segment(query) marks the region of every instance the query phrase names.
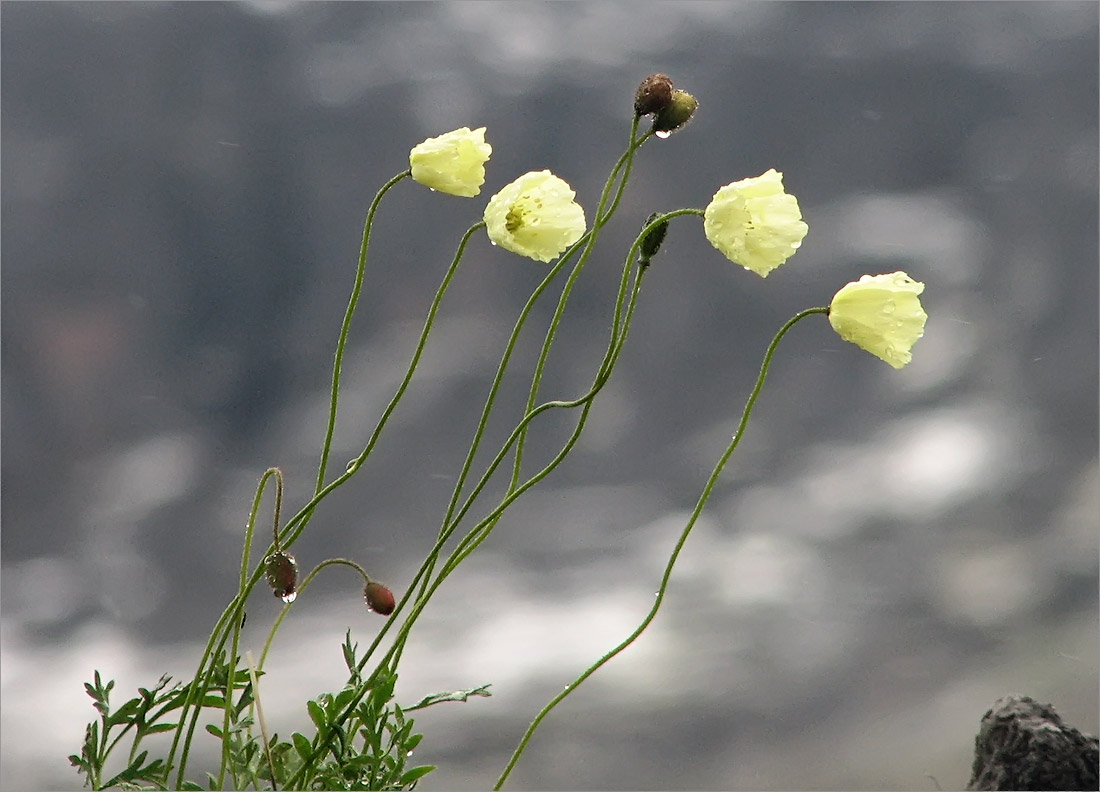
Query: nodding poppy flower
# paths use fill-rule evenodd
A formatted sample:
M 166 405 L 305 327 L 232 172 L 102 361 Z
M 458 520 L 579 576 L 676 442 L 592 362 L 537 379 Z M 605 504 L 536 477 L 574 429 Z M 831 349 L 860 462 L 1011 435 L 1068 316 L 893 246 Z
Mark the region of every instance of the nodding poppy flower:
M 479 194 L 485 179 L 485 163 L 491 155 L 492 148 L 485 140 L 485 126 L 474 130 L 464 127 L 440 136 L 428 139 L 414 147 L 410 153 L 410 166 L 413 179 L 433 190 L 462 197 L 473 197 Z
M 704 232 L 711 244 L 730 260 L 763 277 L 784 262 L 798 250 L 808 230 L 807 224 L 803 222 L 797 199 L 784 191 L 781 173 L 771 169 L 758 177 L 748 178 L 722 187 L 714 196 L 704 213 Z
M 923 336 L 927 316 L 920 302 L 919 296 L 925 288 L 924 284 L 913 280 L 904 272 L 898 271 L 891 274 L 862 276 L 860 280 L 846 285 L 836 293 L 830 305 L 829 320 L 835 331 L 845 340 L 855 344 L 899 370 L 911 361 L 911 349 L 915 342 Z

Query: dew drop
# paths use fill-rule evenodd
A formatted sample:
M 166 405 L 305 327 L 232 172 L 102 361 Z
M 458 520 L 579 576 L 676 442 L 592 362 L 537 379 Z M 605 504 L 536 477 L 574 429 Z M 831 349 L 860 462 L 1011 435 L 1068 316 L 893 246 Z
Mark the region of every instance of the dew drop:
M 346 472 L 350 473 L 354 471 L 359 468 L 359 463 L 358 459 L 353 459 L 348 462 L 346 466 Z
M 893 313 L 896 309 L 896 305 L 893 300 L 889 300 L 884 304 L 882 309 L 884 313 L 889 314 Z
M 296 590 L 289 593 L 284 594 L 279 597 L 283 602 L 289 604 L 295 601 L 297 594 Z
M 662 130 L 655 133 L 658 138 L 665 139 L 669 138 L 672 132 Z

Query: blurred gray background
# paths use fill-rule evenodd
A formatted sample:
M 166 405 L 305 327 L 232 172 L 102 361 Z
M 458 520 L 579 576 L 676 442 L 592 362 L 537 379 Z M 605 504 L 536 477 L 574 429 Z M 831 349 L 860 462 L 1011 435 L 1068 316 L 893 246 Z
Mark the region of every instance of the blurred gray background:
M 496 190 L 527 170 L 549 168 L 572 184 L 590 219 L 607 171 L 626 145 L 635 86 L 661 70 L 701 101 L 688 129 L 642 148 L 625 199 L 578 287 L 543 388 L 546 398 L 582 394 L 606 345 L 608 309 L 628 243 L 649 212 L 706 204 L 719 186 L 776 167 L 811 228 L 801 251 L 765 281 L 729 263 L 707 244 L 697 218 L 677 220 L 648 277 L 624 356 L 571 459 L 510 511 L 490 540 L 445 586 L 409 646 L 399 691 L 406 704 L 434 691 L 492 683 L 494 697 L 425 711 L 416 762 L 440 765 L 422 788 L 489 787 L 533 714 L 583 668 L 628 634 L 648 608 L 668 553 L 738 418 L 768 341 L 785 319 L 862 275 L 903 269 L 926 285 L 927 332 L 902 372 L 841 341 L 820 317 L 799 325 L 781 347 L 753 421 L 683 555 L 662 614 L 641 639 L 550 716 L 509 782 L 516 789 L 951 789 L 966 785 L 977 722 L 996 697 L 1016 691 L 1052 703 L 1072 725 L 1098 731 L 1097 3 L 435 3 L 225 4 L 4 3 L 2 11 L 3 325 L 2 788 L 78 788 L 65 756 L 77 750 L 92 709 L 81 685 L 97 668 L 118 682 L 118 704 L 165 672 L 190 679 L 207 633 L 234 591 L 243 529 L 263 469 L 283 467 L 288 517 L 310 496 L 325 421 L 332 352 L 353 276 L 364 212 L 378 187 L 407 166 L 412 145 L 460 126 L 485 126 L 494 151 L 481 197 L 458 200 L 403 182 L 379 211 L 364 297 L 353 327 L 333 469 L 357 455 L 405 367 L 427 306 L 460 237 Z M 495 249 L 479 233 L 446 300 L 419 375 L 368 465 L 322 505 L 295 551 L 303 568 L 342 554 L 402 591 L 437 530 L 482 399 L 515 316 L 546 266 Z M 346 628 L 365 646 L 382 622 L 363 608 L 354 576 L 333 570 L 301 597 L 276 640 L 262 692 L 271 730 L 307 729 L 304 699 L 344 683 L 339 644 Z M 258 653 L 281 603 L 260 589 L 250 603 L 245 648 Z M 511 427 L 526 384 L 518 368 L 488 440 L 493 448 Z M 553 304 L 540 305 L 519 352 L 529 368 Z M 535 440 L 532 460 L 544 459 L 569 422 L 553 416 Z

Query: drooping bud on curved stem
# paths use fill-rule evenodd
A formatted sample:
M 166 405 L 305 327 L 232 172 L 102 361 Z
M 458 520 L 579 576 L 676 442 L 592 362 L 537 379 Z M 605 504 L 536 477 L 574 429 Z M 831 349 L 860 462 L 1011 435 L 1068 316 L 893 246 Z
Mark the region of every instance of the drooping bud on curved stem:
M 270 469 L 274 474 L 276 478 L 276 489 L 273 526 L 273 545 L 276 552 L 281 552 L 280 542 L 278 534 L 284 485 L 283 475 L 281 471 L 277 466 Z
M 648 232 L 642 240 L 639 250 L 638 265 L 643 268 L 649 266 L 651 259 L 659 250 L 667 233 L 669 223 L 667 219 Z M 643 230 L 660 217 L 661 213 L 653 212 L 643 224 Z
M 265 560 L 265 577 L 275 596 L 287 603 L 293 602 L 297 595 L 298 569 L 295 557 L 280 550 L 268 556 Z
M 378 581 L 369 580 L 364 589 L 364 600 L 370 610 L 383 616 L 391 615 L 395 607 L 395 599 L 391 590 Z
M 279 537 L 279 528 L 284 482 L 281 470 L 276 466 L 269 470 L 274 473 L 276 480 L 276 489 L 273 524 L 273 540 L 274 552 L 265 559 L 265 577 L 275 596 L 287 603 L 293 602 L 297 595 L 298 569 L 295 558 L 281 549 Z

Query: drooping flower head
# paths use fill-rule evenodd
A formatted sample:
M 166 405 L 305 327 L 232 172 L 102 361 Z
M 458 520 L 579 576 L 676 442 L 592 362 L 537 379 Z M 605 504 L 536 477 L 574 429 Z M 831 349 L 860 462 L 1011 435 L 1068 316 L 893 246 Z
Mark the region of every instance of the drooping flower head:
M 364 599 L 369 609 L 381 615 L 386 616 L 390 615 L 395 607 L 395 599 L 391 590 L 383 584 L 372 580 L 365 585 L 364 592 Z
M 474 130 L 464 127 L 434 138 L 430 138 L 414 147 L 410 153 L 410 165 L 413 179 L 434 190 L 462 197 L 473 197 L 479 194 L 485 179 L 485 163 L 491 155 L 492 148 L 485 140 L 485 127 Z
M 267 557 L 265 561 L 265 577 L 275 596 L 287 603 L 293 602 L 297 595 L 298 569 L 295 557 L 280 550 Z
M 749 178 L 729 184 L 719 189 L 706 209 L 704 216 L 704 232 L 711 244 L 730 260 L 764 277 L 794 254 L 800 246 L 808 230 L 795 197 L 784 192 L 781 173 L 771 169 L 759 177 Z
M 585 233 L 586 225 L 583 209 L 573 200 L 575 193 L 567 183 L 547 170 L 528 172 L 503 188 L 490 199 L 484 214 L 488 236 L 492 242 L 512 252 L 543 262 L 549 262 L 575 242 Z
M 912 345 L 923 336 L 927 316 L 918 298 L 925 288 L 924 284 L 913 280 L 903 271 L 890 274 L 861 276 L 860 280 L 846 285 L 836 293 L 830 305 L 829 320 L 835 331 L 844 339 L 859 346 L 898 369 L 910 363 Z

